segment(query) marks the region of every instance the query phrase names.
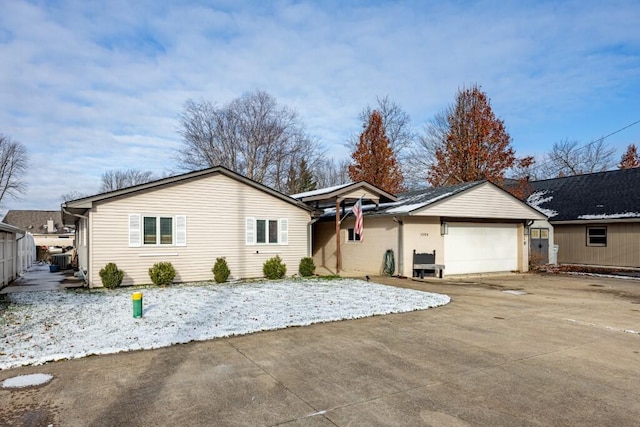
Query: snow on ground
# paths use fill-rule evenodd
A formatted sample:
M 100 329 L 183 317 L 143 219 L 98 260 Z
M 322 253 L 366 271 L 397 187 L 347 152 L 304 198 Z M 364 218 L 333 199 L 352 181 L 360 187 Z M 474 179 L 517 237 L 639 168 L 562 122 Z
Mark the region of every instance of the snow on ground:
M 325 322 L 425 309 L 447 304 L 450 300 L 449 296 L 376 284 L 354 279 L 324 280 L 308 279 L 216 285 L 211 283 L 135 289 L 143 292 L 144 318 L 133 319 L 131 295 L 134 290 L 123 288 L 112 290 L 47 291 L 9 294 L 7 298 L 11 304 L 5 309 L 0 309 L 0 369 L 82 357 L 94 354 L 106 354 L 132 350 L 161 348 L 175 344 Z
M 54 377 L 49 374 L 45 374 L 37 373 L 39 374 L 21 375 L 7 379 L 2 382 L 2 388 L 20 388 L 36 386 L 44 384 L 50 381 Z

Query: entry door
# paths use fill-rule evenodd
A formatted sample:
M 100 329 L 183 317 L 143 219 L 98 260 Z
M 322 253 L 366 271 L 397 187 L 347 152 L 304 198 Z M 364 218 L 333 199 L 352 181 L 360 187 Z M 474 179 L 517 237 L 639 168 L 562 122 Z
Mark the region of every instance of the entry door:
M 535 260 L 539 260 L 540 263 L 547 264 L 549 261 L 548 255 L 549 251 L 549 228 L 532 228 L 530 231 L 530 250 Z

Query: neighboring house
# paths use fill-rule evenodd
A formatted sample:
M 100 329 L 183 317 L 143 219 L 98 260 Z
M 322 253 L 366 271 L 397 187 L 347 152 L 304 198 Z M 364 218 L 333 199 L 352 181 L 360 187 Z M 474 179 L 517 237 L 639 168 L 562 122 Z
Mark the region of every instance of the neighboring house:
M 63 226 L 62 215 L 60 211 L 35 210 L 9 210 L 2 221 L 3 223 L 8 224 L 30 233 L 33 237 L 36 246 L 58 246 L 63 248 L 71 246 L 74 246 L 74 229 Z
M 531 227 L 531 236 L 532 252 L 538 249 L 543 261 L 554 261 L 553 244 L 557 245 L 557 262 L 563 264 L 576 264 L 613 267 L 631 267 L 640 268 L 640 167 L 530 182 L 533 193 L 528 197 L 527 203 L 549 216 L 548 221 L 535 222 Z
M 0 223 L 0 288 L 2 288 L 17 278 L 19 274 L 28 268 L 35 261 L 35 246 L 31 234 L 13 226 L 4 223 Z
M 108 262 L 113 262 L 125 272 L 123 285 L 135 285 L 151 283 L 147 270 L 158 261 L 169 261 L 176 268 L 176 282 L 210 280 L 214 277 L 211 271 L 217 257 L 225 257 L 233 277 L 248 278 L 263 276 L 263 264 L 267 259 L 279 255 L 287 265 L 287 274 L 296 274 L 300 260 L 310 253 L 308 233 L 310 229 L 312 208 L 294 199 L 222 167 L 217 167 L 172 177 L 64 203 L 62 209 L 65 224 L 75 225 L 79 267 L 84 273 L 90 287 L 102 286 L 99 272 Z
M 299 194 L 291 196 L 319 208 L 325 208 L 324 214 L 314 226 L 313 241 L 313 255 L 315 263 L 332 271 L 341 270 L 371 274 L 382 273 L 386 250 L 393 250 L 397 267 L 394 274 L 413 276 L 413 252 L 424 253 L 435 251 L 435 263 L 443 265 L 445 275 L 528 270 L 528 245 L 527 226 L 534 220 L 544 220 L 545 216 L 490 182 L 479 181 L 448 187 L 442 187 L 404 193 L 396 197 L 363 182 L 348 184 Z M 354 232 L 354 216 L 349 213 L 354 203 L 361 197 L 365 201 L 374 201 L 364 205 L 364 230 L 362 239 Z M 336 208 L 342 221 L 336 222 Z

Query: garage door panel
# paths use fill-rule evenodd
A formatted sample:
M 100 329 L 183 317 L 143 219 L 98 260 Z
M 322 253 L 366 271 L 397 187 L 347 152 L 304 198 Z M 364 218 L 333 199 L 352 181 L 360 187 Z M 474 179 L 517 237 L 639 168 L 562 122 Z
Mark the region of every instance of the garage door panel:
M 444 240 L 445 273 L 450 274 L 460 274 L 507 271 L 517 270 L 518 266 L 517 253 L 517 224 L 454 224 L 450 223 L 448 232 Z

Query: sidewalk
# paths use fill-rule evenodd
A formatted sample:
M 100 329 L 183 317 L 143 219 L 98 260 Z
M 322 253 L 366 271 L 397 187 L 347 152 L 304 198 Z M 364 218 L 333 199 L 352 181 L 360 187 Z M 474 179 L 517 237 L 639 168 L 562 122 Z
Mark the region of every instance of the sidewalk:
M 73 275 L 73 270 L 69 270 L 54 272 L 50 272 L 49 268 L 50 264 L 44 263 L 35 263 L 26 270 L 21 277 L 17 279 L 10 285 L 0 290 L 0 294 L 4 294 L 18 292 L 45 291 L 56 290 L 71 288 L 82 287 L 84 283 Z

